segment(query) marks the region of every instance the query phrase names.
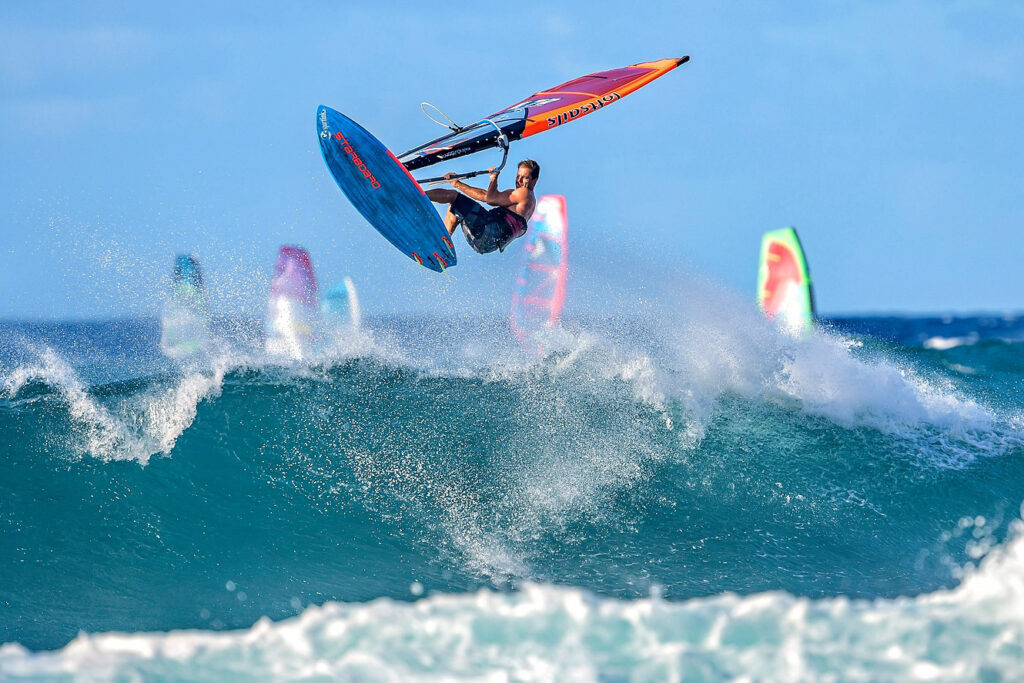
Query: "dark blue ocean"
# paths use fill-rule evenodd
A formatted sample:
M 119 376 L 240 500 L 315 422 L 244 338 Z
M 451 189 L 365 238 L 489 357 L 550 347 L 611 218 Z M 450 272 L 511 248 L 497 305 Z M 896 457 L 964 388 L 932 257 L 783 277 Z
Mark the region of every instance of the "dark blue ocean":
M 327 341 L 308 362 L 284 362 L 264 356 L 259 321 L 220 320 L 209 353 L 177 362 L 160 354 L 158 319 L 0 323 L 0 680 L 420 680 L 444 677 L 460 680 L 1019 680 L 1024 677 L 1024 316 L 847 318 L 823 320 L 818 332 L 795 339 L 746 306 L 724 305 L 645 317 L 567 319 L 539 357 L 517 349 L 503 319 L 369 318 L 361 330 Z

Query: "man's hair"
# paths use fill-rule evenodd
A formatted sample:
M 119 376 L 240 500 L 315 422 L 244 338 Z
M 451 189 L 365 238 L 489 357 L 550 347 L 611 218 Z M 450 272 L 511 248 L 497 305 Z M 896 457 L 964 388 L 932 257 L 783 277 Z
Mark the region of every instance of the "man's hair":
M 540 168 L 539 164 L 535 161 L 531 159 L 524 159 L 517 165 L 520 167 L 527 167 L 531 172 L 531 178 L 538 181 L 540 173 Z

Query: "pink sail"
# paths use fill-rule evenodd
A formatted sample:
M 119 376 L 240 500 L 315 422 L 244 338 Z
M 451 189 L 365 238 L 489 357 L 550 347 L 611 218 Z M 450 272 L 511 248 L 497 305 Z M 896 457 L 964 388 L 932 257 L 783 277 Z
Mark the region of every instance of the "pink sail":
M 540 196 L 524 248 L 521 269 L 515 283 L 510 320 L 511 331 L 522 344 L 539 352 L 543 352 L 543 342 L 538 335 L 543 331 L 557 326 L 565 299 L 568 270 L 568 224 L 565 197 L 560 195 L 546 195 Z

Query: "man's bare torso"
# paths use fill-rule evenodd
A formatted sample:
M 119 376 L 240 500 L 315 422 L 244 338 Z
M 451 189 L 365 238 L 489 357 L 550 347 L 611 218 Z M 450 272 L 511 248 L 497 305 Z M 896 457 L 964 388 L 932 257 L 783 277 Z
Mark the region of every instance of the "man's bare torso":
M 518 202 L 508 209 L 519 215 L 525 220 L 529 220 L 534 212 L 536 207 L 536 199 L 534 193 L 529 190 L 525 190 L 525 196 L 522 201 Z
M 509 198 L 516 203 L 506 208 L 521 216 L 526 222 L 530 219 L 536 207 L 536 198 L 534 193 L 528 185 L 530 178 L 529 170 L 524 175 L 522 167 L 517 172 L 516 183 L 516 187 L 512 192 Z

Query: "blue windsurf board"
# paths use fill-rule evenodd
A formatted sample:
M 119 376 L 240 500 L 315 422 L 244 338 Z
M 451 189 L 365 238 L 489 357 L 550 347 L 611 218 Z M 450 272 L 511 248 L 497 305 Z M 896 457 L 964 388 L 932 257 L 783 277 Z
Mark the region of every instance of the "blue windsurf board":
M 455 249 L 446 229 L 433 205 L 410 173 L 382 143 L 351 119 L 328 107 L 320 105 L 317 112 L 317 130 L 324 159 L 335 181 L 359 213 L 394 246 L 421 265 L 438 272 L 456 264 Z

